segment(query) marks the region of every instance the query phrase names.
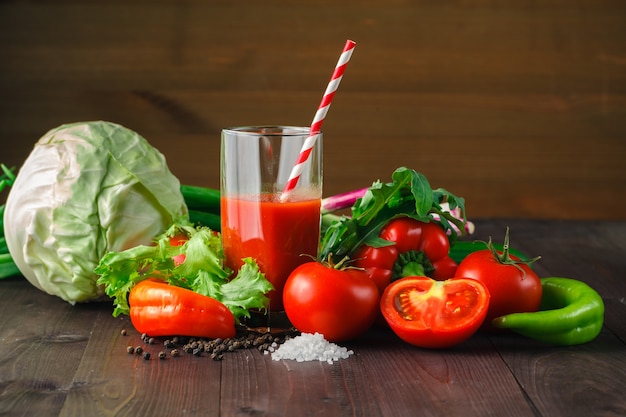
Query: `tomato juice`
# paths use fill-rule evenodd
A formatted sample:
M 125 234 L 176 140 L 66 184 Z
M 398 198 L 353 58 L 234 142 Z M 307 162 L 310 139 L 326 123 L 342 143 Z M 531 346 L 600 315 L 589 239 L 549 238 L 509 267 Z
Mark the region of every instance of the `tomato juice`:
M 270 311 L 278 311 L 283 309 L 282 292 L 286 279 L 296 267 L 316 257 L 319 244 L 321 198 L 291 196 L 285 201 L 280 200 L 279 194 L 264 194 L 259 197 L 231 196 L 221 198 L 222 236 L 226 266 L 236 271 L 243 265 L 242 258 L 251 257 L 257 261 L 260 269 L 276 289 L 270 292 Z

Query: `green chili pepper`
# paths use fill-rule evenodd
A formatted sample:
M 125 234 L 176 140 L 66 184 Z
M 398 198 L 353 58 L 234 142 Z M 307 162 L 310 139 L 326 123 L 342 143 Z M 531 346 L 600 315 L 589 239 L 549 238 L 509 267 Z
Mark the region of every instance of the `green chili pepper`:
M 493 320 L 493 325 L 500 328 L 510 329 L 525 336 L 548 343 L 558 345 L 574 345 L 586 343 L 594 339 L 601 331 L 604 319 L 604 303 L 599 294 L 592 288 L 583 282 L 568 278 L 549 277 L 541 279 L 543 292 L 541 305 L 538 312 L 514 313 L 499 317 Z

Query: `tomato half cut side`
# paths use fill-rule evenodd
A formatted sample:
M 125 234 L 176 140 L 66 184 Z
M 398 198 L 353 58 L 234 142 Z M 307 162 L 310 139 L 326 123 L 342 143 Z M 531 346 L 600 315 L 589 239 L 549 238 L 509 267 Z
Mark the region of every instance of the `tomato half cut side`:
M 427 277 L 406 277 L 391 283 L 384 291 L 380 303 L 383 316 L 396 335 L 406 342 L 416 346 L 427 348 L 447 348 L 458 344 L 466 340 L 480 328 L 487 314 L 490 296 L 487 287 L 479 281 L 466 278 L 454 278 L 443 281 L 437 281 Z

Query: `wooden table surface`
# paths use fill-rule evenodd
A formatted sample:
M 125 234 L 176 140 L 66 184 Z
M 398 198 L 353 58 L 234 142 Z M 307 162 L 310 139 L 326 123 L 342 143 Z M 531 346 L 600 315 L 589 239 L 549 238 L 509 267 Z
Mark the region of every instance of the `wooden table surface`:
M 477 221 L 476 239 L 500 238 L 508 225 L 511 229 L 512 245 L 527 254 L 543 256 L 535 267 L 540 276 L 564 276 L 586 281 L 602 295 L 606 308 L 604 330 L 589 344 L 566 347 L 547 346 L 516 335 L 475 334 L 469 341 L 448 350 L 426 350 L 407 345 L 384 328 L 373 329 L 357 341 L 341 344 L 355 351 L 353 356 L 335 363 L 276 361 L 254 349 L 227 353 L 221 362 L 188 354 L 162 360 L 155 358 L 163 339 L 152 345 L 145 345 L 126 318 L 113 318 L 111 304 L 97 303 L 72 306 L 35 289 L 21 277 L 0 281 L 0 415 L 21 416 L 308 416 L 504 416 L 553 417 L 626 416 L 626 281 L 626 222 L 616 221 L 559 221 L 502 219 Z M 126 346 L 142 345 L 154 355 L 149 361 L 127 353 Z

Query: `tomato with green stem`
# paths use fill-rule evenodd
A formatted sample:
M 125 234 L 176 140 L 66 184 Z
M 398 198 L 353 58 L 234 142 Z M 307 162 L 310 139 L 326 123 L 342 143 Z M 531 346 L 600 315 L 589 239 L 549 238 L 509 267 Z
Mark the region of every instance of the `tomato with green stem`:
M 296 268 L 287 279 L 283 291 L 283 303 L 286 315 L 294 327 L 302 333 L 321 333 L 328 341 L 343 341 L 357 338 L 370 328 L 378 315 L 379 292 L 375 284 L 364 271 L 350 267 L 342 268 L 341 262 L 336 265 L 325 264 L 317 262 L 308 262 Z
M 440 281 L 424 276 L 410 276 L 393 282 L 385 290 L 381 298 L 380 306 L 383 316 L 396 335 L 407 343 L 424 348 L 448 348 L 467 340 L 480 328 L 486 316 L 489 305 L 489 291 L 485 285 L 472 279 L 456 278 Z
M 490 292 L 491 298 L 489 308 L 483 329 L 490 331 L 499 331 L 491 323 L 494 318 L 513 313 L 534 312 L 539 309 L 542 298 L 542 287 L 540 279 L 530 265 L 541 257 L 525 260 L 510 253 L 509 236 L 509 230 L 507 227 L 502 250 L 497 250 L 490 240 L 486 244 L 488 248 L 471 253 L 460 262 L 455 277 L 471 278 L 483 282 Z

